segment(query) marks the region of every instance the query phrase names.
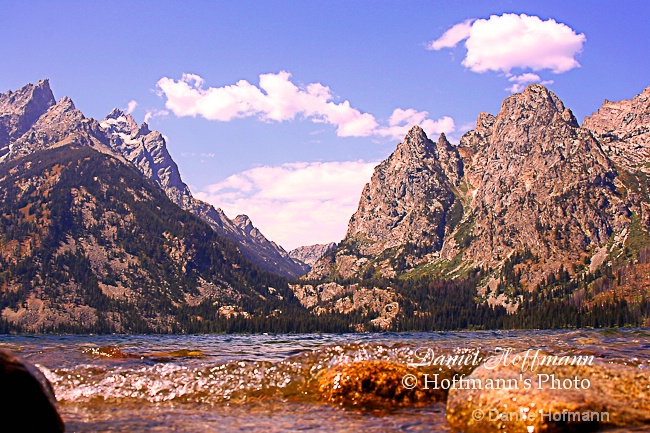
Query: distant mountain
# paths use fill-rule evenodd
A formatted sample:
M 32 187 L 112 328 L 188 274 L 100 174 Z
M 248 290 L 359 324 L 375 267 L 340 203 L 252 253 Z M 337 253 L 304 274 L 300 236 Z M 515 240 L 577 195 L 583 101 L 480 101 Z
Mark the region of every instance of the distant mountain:
M 101 123 L 93 119 L 85 118 L 67 96 L 55 103 L 48 80 L 42 80 L 34 86 L 30 84 L 17 91 L 0 94 L 0 158 L 4 161 L 10 161 L 44 149 L 65 145 L 73 141 L 132 163 L 139 171 L 161 188 L 173 202 L 203 219 L 219 234 L 235 242 L 246 257 L 263 269 L 292 279 L 307 272 L 308 267 L 291 259 L 286 251 L 276 244 L 268 240 L 257 230 L 252 237 L 226 216 L 222 211 L 193 197 L 187 186 L 182 180 L 177 166 L 168 152 L 164 138 L 160 132 L 149 130 L 147 123 L 138 126 L 131 116 L 115 108 Z
M 533 293 L 554 294 L 558 286 L 563 286 L 561 299 L 580 305 L 596 292 L 589 292 L 604 274 L 646 261 L 650 246 L 650 201 L 648 177 L 650 138 L 648 89 L 630 101 L 608 102 L 581 126 L 556 95 L 541 85 L 531 85 L 522 93 L 507 98 L 496 116 L 482 112 L 477 121 L 476 128 L 463 136 L 458 147 L 450 146 L 443 133 L 436 143 L 431 141 L 420 127 L 414 127 L 389 158 L 379 165 L 362 194 L 357 212 L 350 219 L 347 235 L 334 251 L 319 260 L 306 277 L 315 294 L 320 293 L 327 282 L 345 282 L 344 286 L 370 280 L 389 282 L 432 280 L 463 281 L 469 278 L 478 286 L 478 301 L 502 307 L 511 314 L 530 301 Z M 305 298 L 301 286 L 292 286 L 299 299 Z
M 583 127 L 592 131 L 601 144 L 610 159 L 618 166 L 628 171 L 634 171 L 639 170 L 645 173 L 650 173 L 650 86 L 641 93 L 630 100 L 624 100 L 617 102 L 605 101 L 600 109 L 584 120 Z
M 317 261 L 326 253 L 336 247 L 336 243 L 333 242 L 325 244 L 317 244 L 308 246 L 304 246 L 294 249 L 289 252 L 290 257 L 311 266 Z

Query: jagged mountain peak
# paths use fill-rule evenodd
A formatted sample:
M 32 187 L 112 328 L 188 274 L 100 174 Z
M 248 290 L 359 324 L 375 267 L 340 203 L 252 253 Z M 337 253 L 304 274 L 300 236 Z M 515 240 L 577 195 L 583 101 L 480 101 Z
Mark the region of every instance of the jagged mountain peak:
M 255 240 L 262 241 L 268 241 L 264 236 L 253 224 L 250 218 L 246 215 L 242 214 L 237 216 L 236 218 L 232 220 L 235 225 L 247 236 Z
M 650 158 L 650 85 L 641 93 L 628 100 L 614 101 L 606 100 L 598 110 L 584 119 L 583 127 L 589 129 L 598 139 L 608 156 L 617 166 L 629 171 L 641 170 L 646 173 L 650 173 L 648 162 Z
M 9 90 L 7 93 L 0 93 L 0 158 L 7 154 L 9 143 L 21 137 L 25 132 L 29 130 L 38 119 L 42 115 L 52 106 L 56 103 L 47 79 L 39 81 L 36 85 L 32 84 L 28 84 L 16 91 Z
M 388 259 L 380 263 L 373 263 L 363 256 L 378 256 L 385 253 L 387 258 L 406 250 L 419 252 L 424 254 L 435 253 L 440 250 L 445 232 L 450 230 L 454 218 L 450 212 L 456 201 L 453 190 L 462 172 L 461 162 L 457 151 L 448 141 L 444 135 L 440 136 L 437 143 L 430 140 L 422 128 L 414 126 L 392 154 L 376 167 L 370 181 L 363 190 L 357 210 L 350 220 L 346 237 L 336 251 L 334 267 L 318 264 L 309 275 L 310 278 L 319 278 L 333 271 L 345 279 L 362 272 L 371 272 L 376 265 L 384 276 L 391 276 L 396 273 Z
M 63 112 L 74 110 L 76 110 L 76 107 L 72 99 L 66 96 L 63 96 L 54 106 L 56 110 Z
M 233 220 L 233 221 L 236 225 L 242 229 L 244 229 L 248 227 L 248 226 L 252 226 L 252 221 L 251 223 L 250 217 L 244 214 L 243 214 L 236 216 Z
M 404 155 L 411 155 L 417 157 L 423 157 L 426 155 L 432 155 L 434 150 L 434 143 L 429 138 L 426 133 L 421 127 L 416 125 L 411 128 L 401 143 L 400 143 L 395 151 Z
M 578 127 L 579 125 L 575 117 L 571 111 L 565 107 L 562 101 L 551 91 L 544 86 L 539 84 L 531 84 L 521 93 L 514 94 L 504 100 L 502 104 L 501 110 L 497 118 L 497 123 L 510 122 L 514 120 L 523 123 L 543 127 L 553 121 L 554 118 L 558 117 L 571 126 Z
M 136 136 L 144 136 L 149 134 L 152 132 L 149 128 L 148 124 L 145 122 L 143 122 L 140 126 L 136 134 Z
M 114 108 L 106 117 L 106 119 L 117 119 L 120 117 L 125 116 L 125 114 L 122 110 L 118 108 Z
M 56 102 L 49 87 L 49 81 L 43 80 L 34 85 L 30 83 L 17 91 L 0 94 L 0 163 L 5 163 L 46 149 L 70 145 L 87 146 L 116 158 L 126 164 L 131 164 L 146 177 L 152 181 L 178 206 L 193 213 L 208 222 L 217 233 L 235 242 L 242 253 L 253 262 L 268 271 L 289 277 L 298 277 L 308 270 L 306 266 L 291 259 L 283 249 L 267 239 L 254 226 L 246 233 L 232 222 L 221 210 L 194 198 L 186 185 L 182 180 L 177 166 L 170 155 L 163 134 L 150 130 L 146 122 L 139 126 L 131 115 L 119 109 L 113 109 L 101 123 L 91 118 L 85 118 L 68 96 Z
M 124 113 L 123 111 L 115 107 L 99 124 L 111 134 L 115 133 L 119 134 L 120 133 L 128 135 L 131 135 L 139 129 L 138 125 L 134 118 L 129 114 Z
M 437 146 L 439 147 L 450 148 L 452 147 L 452 145 L 448 140 L 444 132 L 442 132 L 439 137 L 437 142 Z
M 25 100 L 37 99 L 43 97 L 53 103 L 55 102 L 49 82 L 49 78 L 39 80 L 36 84 L 29 83 L 15 91 L 9 90 L 4 94 L 0 94 L 0 101 L 4 97 L 11 98 L 15 101 L 22 98 Z

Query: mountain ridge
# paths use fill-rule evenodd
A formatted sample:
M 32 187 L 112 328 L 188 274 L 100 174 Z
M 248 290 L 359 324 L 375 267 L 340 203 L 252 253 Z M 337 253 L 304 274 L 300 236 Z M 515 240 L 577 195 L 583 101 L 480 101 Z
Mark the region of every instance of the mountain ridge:
M 580 126 L 572 112 L 546 87 L 534 84 L 504 100 L 498 114 L 480 113 L 474 129 L 464 134 L 456 147 L 442 134 L 434 141 L 419 127 L 413 127 L 391 155 L 375 169 L 360 198 L 357 211 L 351 216 L 346 237 L 337 245 L 306 246 L 288 253 L 263 235 L 245 214 L 230 220 L 222 211 L 194 198 L 169 153 L 163 135 L 116 108 L 101 122 L 85 117 L 67 96 L 55 101 L 46 80 L 0 96 L 0 133 L 6 140 L 0 160 L 0 229 L 0 329 L 40 332 L 197 332 L 250 330 L 327 330 L 342 331 L 463 329 L 480 327 L 617 326 L 650 324 L 650 290 L 645 279 L 650 265 L 650 183 L 648 178 L 649 118 L 648 89 L 630 100 L 606 102 Z M 265 267 L 290 278 L 310 268 L 301 261 L 314 261 L 308 274 L 292 284 L 261 269 Z

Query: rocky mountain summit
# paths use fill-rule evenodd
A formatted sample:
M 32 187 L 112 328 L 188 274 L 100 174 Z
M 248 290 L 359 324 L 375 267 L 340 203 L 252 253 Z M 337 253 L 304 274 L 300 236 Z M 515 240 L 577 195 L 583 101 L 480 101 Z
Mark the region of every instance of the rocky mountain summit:
M 460 146 L 467 175 L 465 179 L 468 205 L 461 224 L 441 251 L 441 260 L 456 261 L 482 267 L 499 269 L 515 252 L 530 254 L 536 258 L 529 263 L 521 264 L 522 284 L 528 288 L 536 287 L 542 280 L 563 267 L 590 261 L 612 239 L 611 248 L 622 245 L 623 239 L 613 240 L 612 235 L 623 233 L 631 224 L 630 214 L 624 199 L 617 190 L 617 170 L 590 131 L 579 126 L 574 116 L 551 91 L 539 85 L 531 85 L 522 93 L 508 97 L 487 131 L 470 132 L 461 139 Z M 477 124 L 477 130 L 484 125 L 485 115 Z
M 561 279 L 578 284 L 602 268 L 622 263 L 633 263 L 650 243 L 648 179 L 633 171 L 648 168 L 648 89 L 630 101 L 607 103 L 581 127 L 571 112 L 554 93 L 540 85 L 531 85 L 523 92 L 506 98 L 498 115 L 480 113 L 475 129 L 462 136 L 459 146 L 450 146 L 443 133 L 435 143 L 418 127 L 414 127 L 391 155 L 377 167 L 361 196 L 358 209 L 350 220 L 346 237 L 336 249 L 319 260 L 306 277 L 315 285 L 329 281 L 361 281 L 374 278 L 407 280 L 421 277 L 458 280 L 480 268 L 478 296 L 492 305 L 502 305 L 510 312 L 516 311 L 526 293 L 544 289 L 561 274 Z
M 17 91 L 0 94 L 0 157 L 2 161 L 10 161 L 45 149 L 72 144 L 88 146 L 134 165 L 142 174 L 155 183 L 174 203 L 198 216 L 208 223 L 218 234 L 235 242 L 246 257 L 261 268 L 289 278 L 297 277 L 306 273 L 309 267 L 289 257 L 288 253 L 278 245 L 265 238 L 258 230 L 252 235 L 246 232 L 226 216 L 223 211 L 193 197 L 188 187 L 182 180 L 177 166 L 168 151 L 164 137 L 157 131 L 151 131 L 146 123 L 139 126 L 131 116 L 116 108 L 101 122 L 85 117 L 75 106 L 70 98 L 64 97 L 56 103 L 47 79 L 34 85 L 29 84 Z
M 0 93 L 0 158 L 7 154 L 9 144 L 23 135 L 38 119 L 42 115 L 56 102 L 49 86 L 49 80 L 41 80 L 36 85 L 28 84 L 19 90 L 14 92 L 10 91 L 4 94 Z

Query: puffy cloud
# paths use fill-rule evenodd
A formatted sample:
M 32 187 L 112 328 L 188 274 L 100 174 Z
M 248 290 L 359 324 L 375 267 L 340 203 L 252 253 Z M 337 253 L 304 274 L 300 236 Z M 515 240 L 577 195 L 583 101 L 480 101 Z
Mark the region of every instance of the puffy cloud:
M 269 238 L 277 242 L 288 250 L 299 246 L 340 240 L 344 237 L 349 219 L 356 210 L 363 186 L 369 181 L 376 162 L 352 161 L 342 162 L 304 162 L 288 163 L 277 166 L 265 166 L 253 168 L 231 176 L 221 182 L 209 186 L 194 195 L 199 198 L 221 208 L 231 217 L 244 213 L 249 215 L 254 224 Z
M 177 116 L 201 116 L 209 120 L 222 121 L 230 121 L 237 118 L 256 117 L 261 120 L 281 122 L 300 118 L 309 120 L 315 123 L 323 123 L 335 126 L 337 135 L 341 137 L 358 137 L 379 136 L 401 138 L 411 125 L 401 126 L 389 122 L 389 126 L 380 126 L 374 116 L 352 107 L 349 101 L 336 102 L 330 88 L 319 83 L 312 83 L 305 86 L 298 86 L 290 80 L 291 74 L 285 71 L 260 75 L 259 87 L 243 79 L 232 85 L 204 88 L 204 80 L 195 74 L 183 74 L 180 80 L 164 77 L 159 80 L 157 84 L 160 94 L 167 98 L 165 106 Z M 445 117 L 437 121 L 425 118 L 428 112 L 420 112 L 416 117 L 420 125 L 433 132 L 451 132 L 454 126 L 451 118 Z
M 547 80 L 543 81 L 539 75 L 532 73 L 527 73 L 520 75 L 515 75 L 509 76 L 508 80 L 513 84 L 509 87 L 505 89 L 513 93 L 514 93 L 523 91 L 527 85 L 533 83 L 537 83 L 545 85 L 553 84 L 554 80 Z
M 468 38 L 470 35 L 473 19 L 468 19 L 461 23 L 454 25 L 449 29 L 438 39 L 429 43 L 426 49 L 435 50 L 439 50 L 443 48 L 453 48 L 460 42 Z
M 135 100 L 132 100 L 128 102 L 126 110 L 126 114 L 130 114 L 134 111 L 138 104 L 137 103 Z
M 428 48 L 436 50 L 447 47 L 452 47 L 464 39 L 467 51 L 463 64 L 474 72 L 498 71 L 508 73 L 515 68 L 528 69 L 535 71 L 549 70 L 555 73 L 562 73 L 581 66 L 575 58 L 582 50 L 586 38 L 584 34 L 579 34 L 569 27 L 552 19 L 544 21 L 536 16 L 505 14 L 499 16 L 493 15 L 488 19 L 478 19 L 474 21 L 468 21 L 455 25 L 436 40 L 428 44 Z

